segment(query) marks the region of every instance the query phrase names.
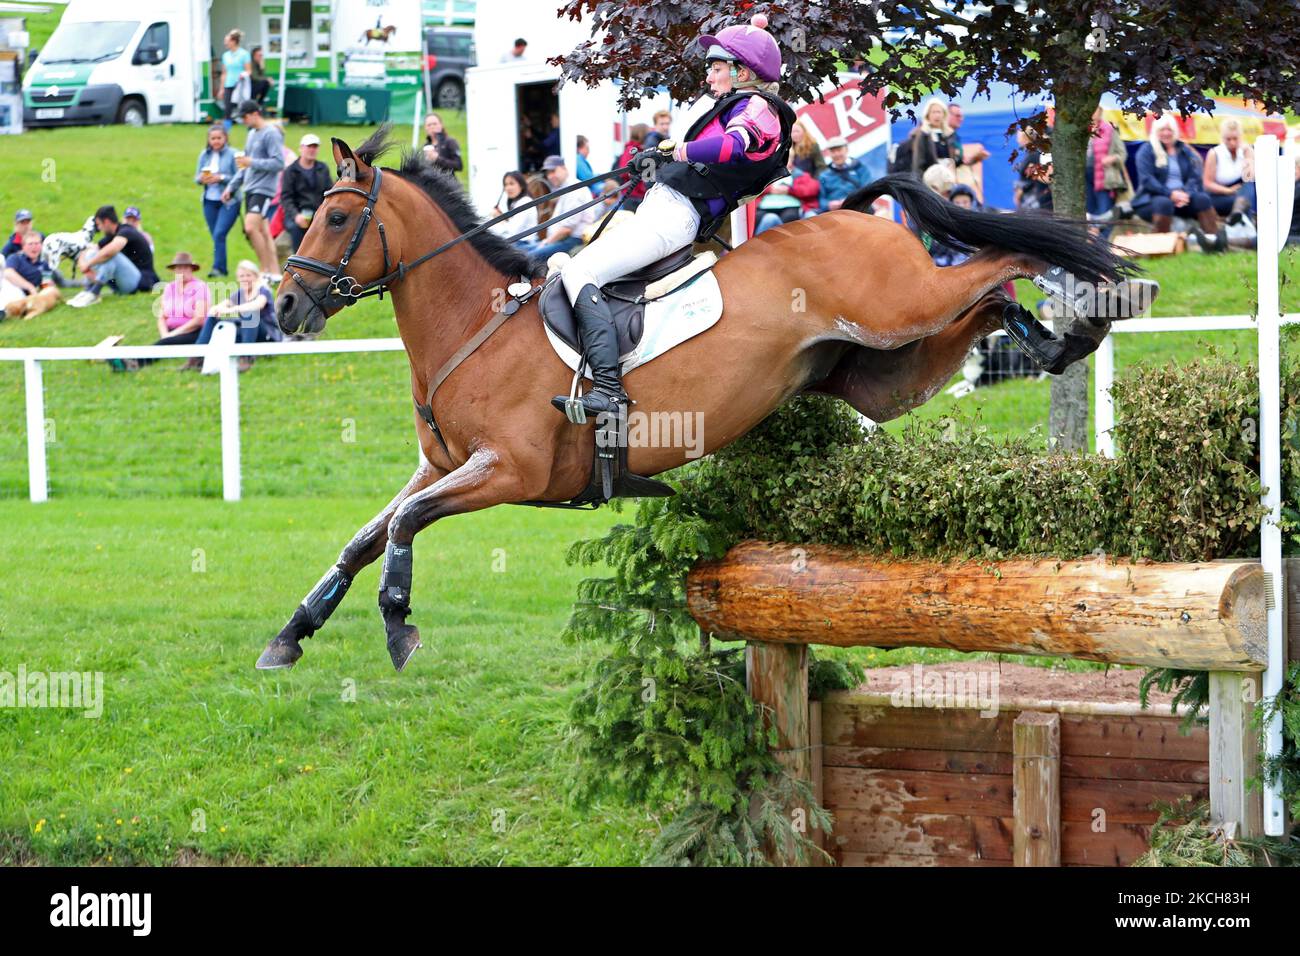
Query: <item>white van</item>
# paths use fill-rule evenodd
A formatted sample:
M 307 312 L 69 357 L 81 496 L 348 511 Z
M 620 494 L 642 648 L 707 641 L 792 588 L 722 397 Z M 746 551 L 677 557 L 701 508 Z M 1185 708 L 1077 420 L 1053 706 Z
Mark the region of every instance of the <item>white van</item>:
M 208 59 L 208 10 L 212 0 L 70 0 L 59 24 L 23 80 L 25 127 L 119 123 L 138 125 L 163 122 L 194 122 L 200 118 L 199 101 L 202 91 L 201 65 Z

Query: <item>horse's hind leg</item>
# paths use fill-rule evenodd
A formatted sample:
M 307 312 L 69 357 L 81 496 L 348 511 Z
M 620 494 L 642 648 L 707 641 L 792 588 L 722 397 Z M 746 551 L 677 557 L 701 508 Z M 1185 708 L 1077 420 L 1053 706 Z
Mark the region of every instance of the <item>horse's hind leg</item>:
M 421 646 L 418 629 L 405 623 L 409 614 L 413 571 L 412 540 L 418 532 L 443 517 L 471 512 L 499 504 L 527 499 L 529 495 L 518 469 L 506 462 L 491 447 L 479 446 L 464 464 L 424 490 L 411 496 L 399 506 L 388 527 L 388 540 L 379 587 L 379 605 L 384 621 L 390 658 L 398 672 L 403 669 L 413 653 Z
M 357 573 L 378 558 L 387 543 L 388 524 L 402 503 L 446 474 L 445 470 L 423 461 L 409 481 L 379 514 L 358 531 L 341 552 L 338 562 L 325 574 L 297 608 L 291 618 L 263 652 L 256 665 L 258 669 L 290 668 L 303 654 L 299 641 L 310 636 L 321 627 L 341 602 Z
M 859 347 L 849 350 L 825 379 L 808 390 L 840 397 L 875 422 L 889 421 L 924 403 L 934 396 L 960 367 L 974 344 L 1001 326 L 1003 311 L 1010 301 L 999 287 L 987 293 L 959 318 L 935 334 L 913 341 L 898 349 L 886 350 Z

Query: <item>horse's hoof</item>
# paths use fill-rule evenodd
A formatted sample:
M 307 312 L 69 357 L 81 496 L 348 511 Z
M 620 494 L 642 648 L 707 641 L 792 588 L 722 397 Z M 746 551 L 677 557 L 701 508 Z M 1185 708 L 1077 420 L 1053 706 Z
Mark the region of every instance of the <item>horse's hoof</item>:
M 256 668 L 260 670 L 282 669 L 292 667 L 303 654 L 302 648 L 296 640 L 277 637 L 270 642 L 256 663 Z
M 402 625 L 398 633 L 390 637 L 388 641 L 388 650 L 393 664 L 397 672 L 401 673 L 413 655 L 422 645 L 418 628 L 408 625 Z

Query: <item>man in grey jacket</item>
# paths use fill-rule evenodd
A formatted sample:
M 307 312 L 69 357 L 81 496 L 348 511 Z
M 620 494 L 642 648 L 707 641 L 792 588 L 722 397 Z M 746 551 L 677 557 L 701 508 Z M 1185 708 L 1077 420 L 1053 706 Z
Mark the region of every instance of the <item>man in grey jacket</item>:
M 244 154 L 236 157 L 237 172 L 223 193 L 223 201 L 227 202 L 242 186 L 245 197 L 245 230 L 259 259 L 264 278 L 272 283 L 281 281 L 282 276 L 265 212 L 277 192 L 279 176 L 284 166 L 283 137 L 278 127 L 266 121 L 262 115 L 260 105 L 254 100 L 244 100 L 239 107 L 236 114 L 249 129 Z

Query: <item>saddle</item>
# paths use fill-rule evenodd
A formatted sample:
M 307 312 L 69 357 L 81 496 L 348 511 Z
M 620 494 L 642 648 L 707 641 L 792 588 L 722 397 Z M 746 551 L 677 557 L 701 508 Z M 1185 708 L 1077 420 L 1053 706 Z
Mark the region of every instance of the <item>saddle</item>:
M 695 258 L 692 246 L 687 246 L 647 266 L 603 286 L 602 291 L 607 298 L 618 334 L 619 354 L 624 356 L 635 350 L 644 332 L 645 316 L 645 303 L 681 286 L 662 283 L 647 296 L 648 287 L 691 264 Z M 577 352 L 581 352 L 575 319 L 563 284 L 557 272 L 544 284 L 539 301 L 539 310 L 546 325 L 564 342 Z
M 696 257 L 692 248 L 687 246 L 647 266 L 603 286 L 617 330 L 620 358 L 626 358 L 635 352 L 645 330 L 645 304 L 681 288 L 708 271 L 716 258 L 711 252 Z M 532 506 L 569 508 L 596 507 L 616 497 L 657 497 L 674 495 L 673 489 L 662 482 L 632 473 L 627 467 L 627 447 L 620 437 L 626 434 L 626 421 L 618 417 L 605 416 L 611 420 L 598 422 L 592 473 L 587 487 L 568 503 L 526 501 L 518 503 Z M 541 289 L 538 305 L 544 324 L 564 343 L 580 355 L 581 349 L 575 320 L 567 294 L 557 272 L 548 279 Z M 575 376 L 575 389 L 583 367 L 580 361 Z

